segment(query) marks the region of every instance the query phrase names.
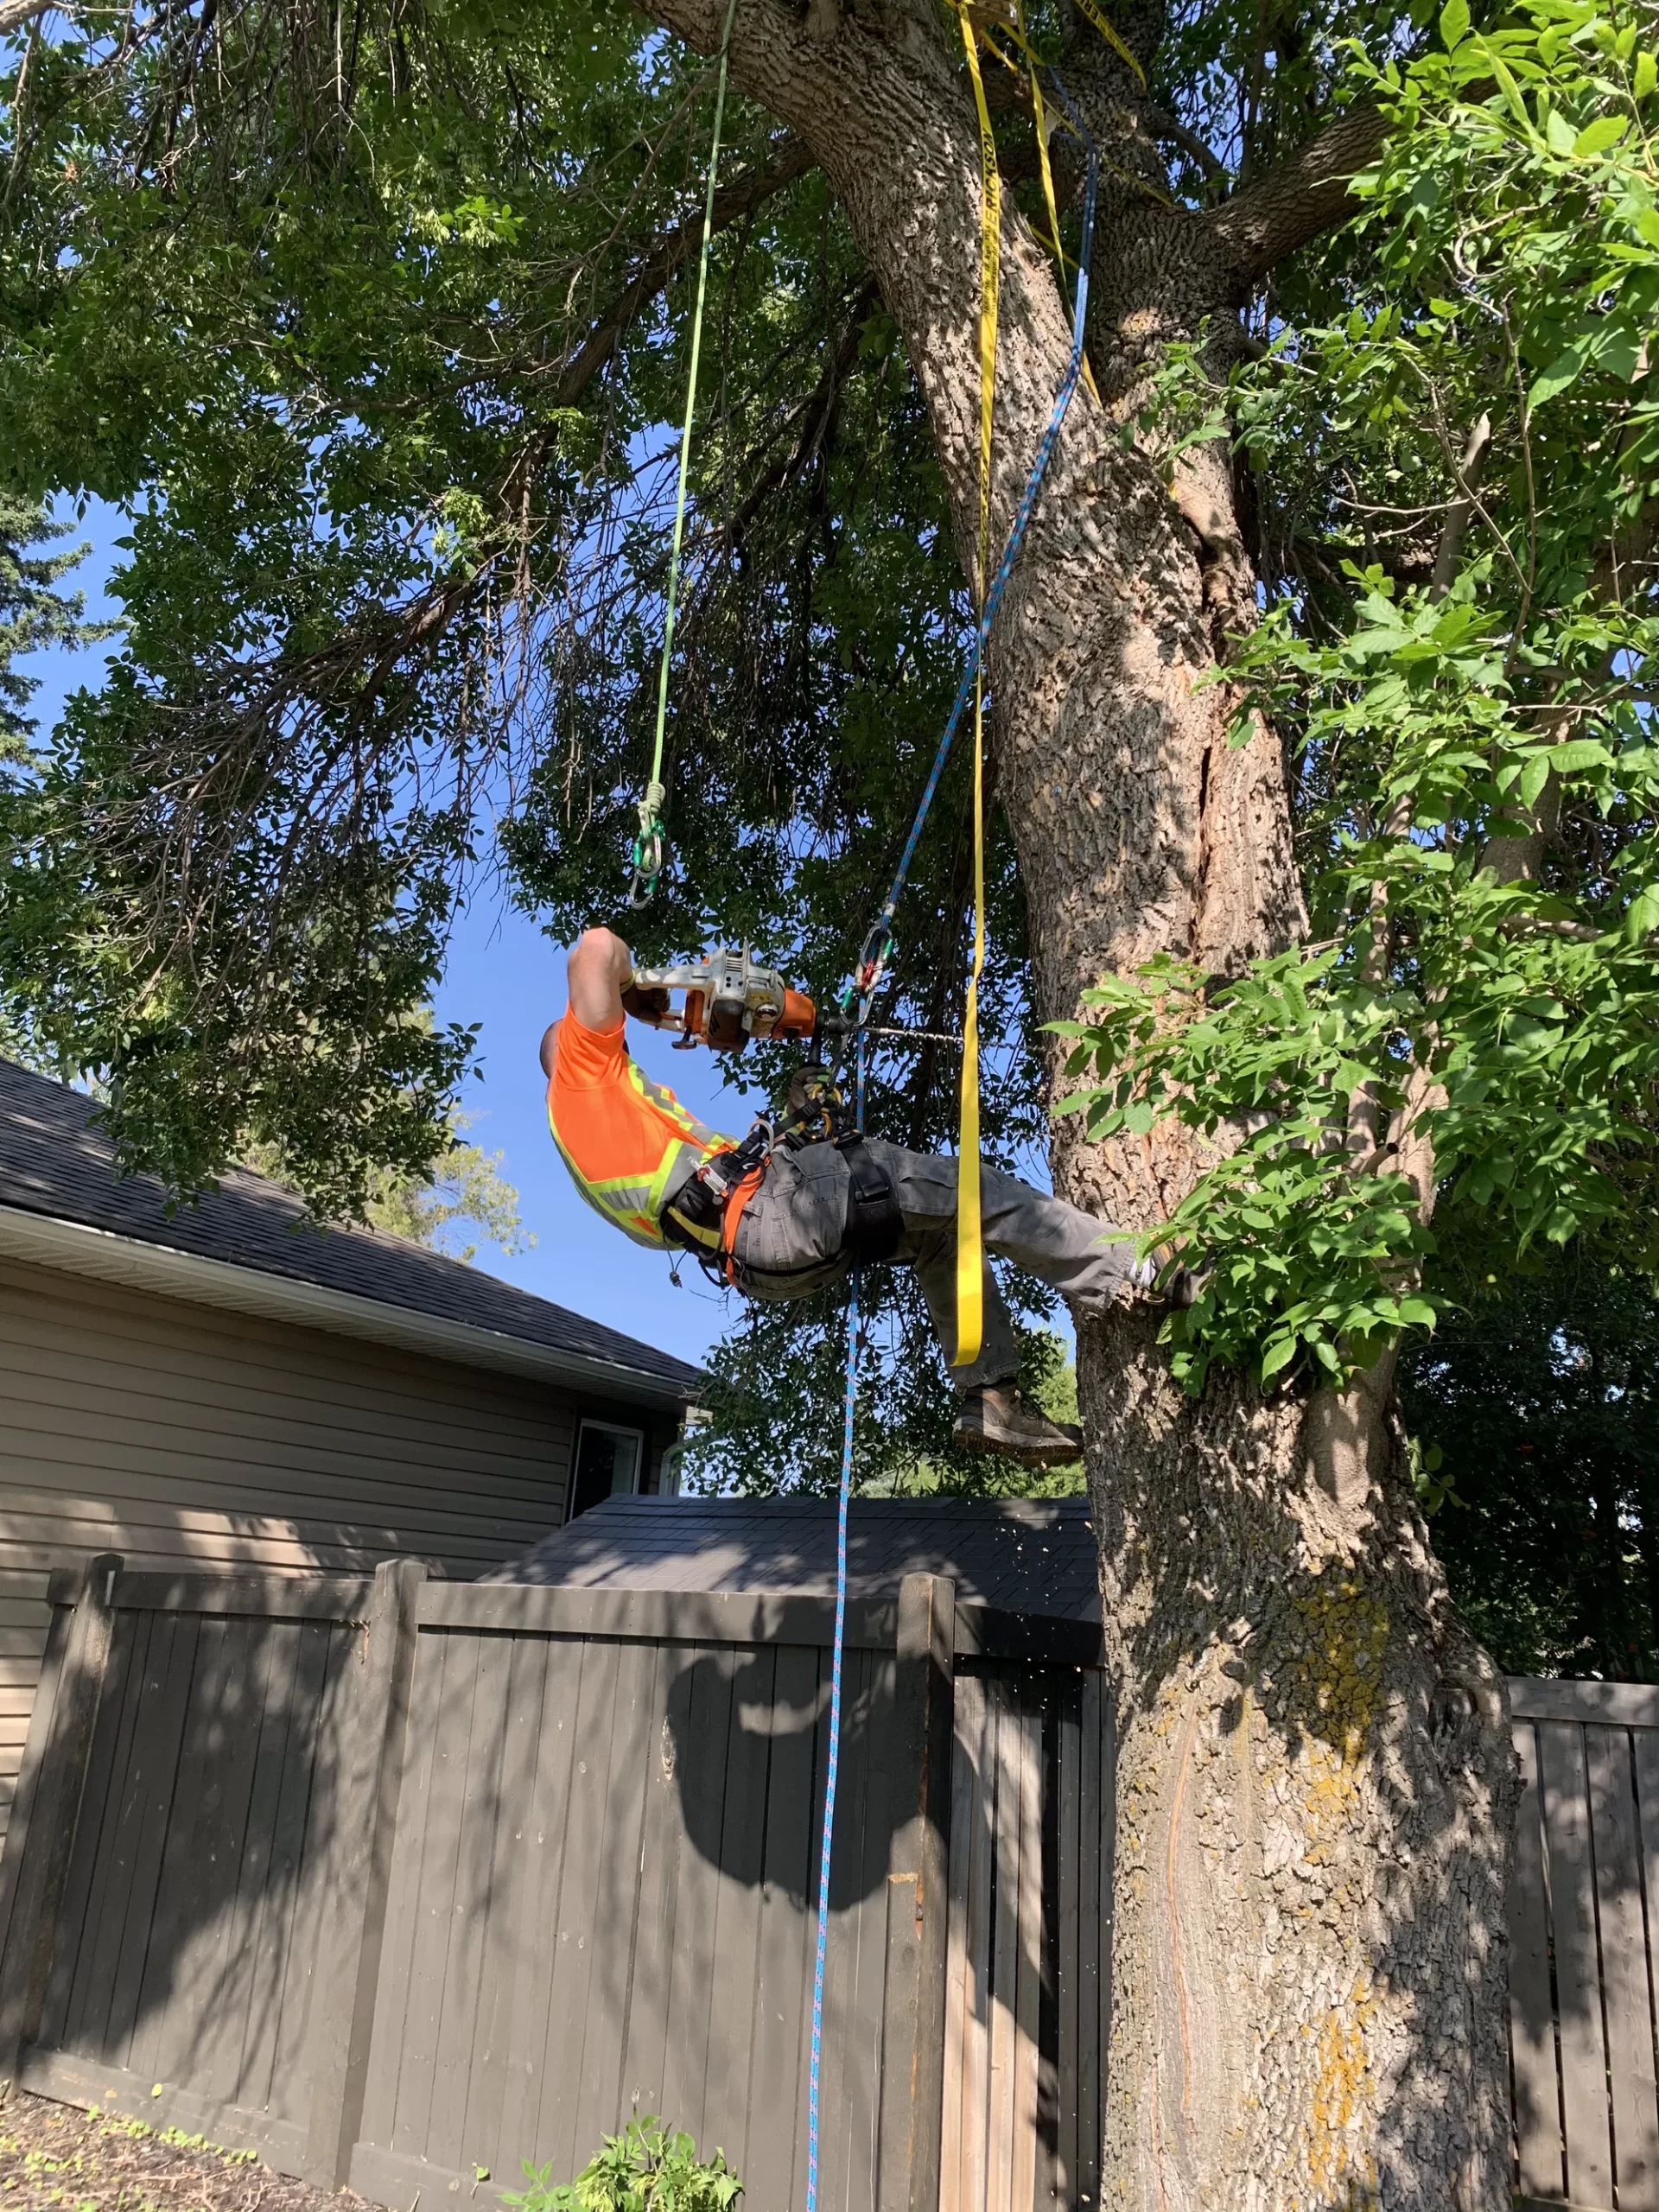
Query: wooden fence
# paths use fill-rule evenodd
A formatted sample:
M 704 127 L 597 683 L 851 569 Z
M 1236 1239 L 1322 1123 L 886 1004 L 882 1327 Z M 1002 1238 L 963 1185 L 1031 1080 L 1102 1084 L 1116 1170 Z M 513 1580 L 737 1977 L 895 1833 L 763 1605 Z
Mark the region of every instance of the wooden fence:
M 531 2153 L 563 2177 L 632 2109 L 658 2109 L 729 2153 L 756 2212 L 787 2212 L 803 2196 L 809 2000 L 831 1608 L 818 1599 L 443 1585 L 403 1561 L 366 1580 L 135 1575 L 108 1557 L 55 1584 L 53 1626 L 0 1878 L 0 2073 L 39 2091 L 256 2149 L 277 2168 L 399 2206 L 499 2197 Z M 910 1576 L 896 1605 L 852 1606 L 826 1999 L 822 2203 L 847 2212 L 1023 2212 L 1097 2203 L 1101 2095 L 1110 1999 L 1109 1718 L 1098 1669 L 1044 1627 L 956 1606 L 949 1581 Z M 1518 2189 L 1525 2201 L 1593 2212 L 1659 2212 L 1653 1898 L 1659 1873 L 1659 1691 L 1599 1683 L 1512 1684 L 1523 1790 L 1511 1910 L 1511 2003 Z
M 1522 1786 L 1510 1908 L 1511 2035 L 1519 2192 L 1525 2204 L 1570 2205 L 1585 2212 L 1659 2212 L 1659 2092 L 1656 2089 L 1656 1955 L 1659 1947 L 1659 1689 L 1630 1684 L 1526 1680 L 1510 1685 Z
M 109 1557 L 55 1584 L 54 1623 L 0 1879 L 0 2072 L 35 2090 L 257 2149 L 277 2168 L 395 2203 L 499 2197 L 531 2153 L 563 2178 L 632 2110 L 659 2110 L 730 2156 L 758 2212 L 785 2212 L 804 2193 L 808 2020 L 832 1608 L 818 1599 L 444 1585 L 404 1561 L 365 1580 L 136 1575 Z M 953 1726 L 957 1660 L 982 1670 L 981 1702 L 1035 1697 L 1043 1753 L 1076 1779 L 1080 1681 L 1042 1707 L 1017 1621 L 957 1611 L 948 1580 L 909 1576 L 895 1605 L 851 1606 L 826 1991 L 820 2201 L 827 2207 L 915 2212 L 938 2204 L 951 1818 L 997 1932 L 958 1927 L 957 1986 L 982 2026 L 1018 2007 L 1048 2066 L 1045 2175 L 1055 2177 L 1057 2066 L 1076 2068 L 1077 1957 L 1033 1904 L 1055 1835 L 1023 1799 Z M 963 2212 L 1011 2212 L 1002 2187 L 963 2201 Z M 999 2171 L 1035 2176 L 1037 2154 L 1008 2151 Z M 1055 1977 L 1070 1991 L 1073 2028 L 1060 2031 Z M 1013 1821 L 1013 1888 L 996 1877 Z M 1021 1818 L 1031 1852 L 1020 1897 Z

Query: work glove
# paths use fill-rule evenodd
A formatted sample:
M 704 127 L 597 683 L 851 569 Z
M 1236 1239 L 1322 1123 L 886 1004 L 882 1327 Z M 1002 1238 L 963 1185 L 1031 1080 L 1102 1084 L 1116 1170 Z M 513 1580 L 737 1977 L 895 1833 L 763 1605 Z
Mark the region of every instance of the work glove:
M 666 987 L 643 988 L 631 982 L 621 994 L 625 1012 L 655 1027 L 671 1012 L 671 993 Z

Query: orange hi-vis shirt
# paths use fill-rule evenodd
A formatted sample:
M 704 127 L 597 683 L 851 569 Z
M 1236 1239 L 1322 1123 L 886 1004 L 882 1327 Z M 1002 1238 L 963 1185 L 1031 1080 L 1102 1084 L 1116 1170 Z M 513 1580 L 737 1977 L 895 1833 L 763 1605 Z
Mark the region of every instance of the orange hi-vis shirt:
M 664 1246 L 659 1219 L 663 1199 L 674 1170 L 688 1150 L 697 1160 L 733 1147 L 733 1140 L 707 1129 L 668 1090 L 648 1080 L 632 1061 L 626 1046 L 626 1020 L 609 1032 L 594 1032 L 568 1012 L 556 1026 L 554 1070 L 548 1089 L 549 1128 L 579 1190 L 589 1205 L 635 1242 L 652 1248 Z

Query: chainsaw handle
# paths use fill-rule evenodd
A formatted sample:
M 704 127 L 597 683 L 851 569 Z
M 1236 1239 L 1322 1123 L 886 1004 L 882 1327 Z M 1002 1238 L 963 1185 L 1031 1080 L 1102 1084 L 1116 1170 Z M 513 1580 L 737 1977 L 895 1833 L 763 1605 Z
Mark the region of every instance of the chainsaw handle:
M 655 1027 L 677 1026 L 671 1019 L 671 1002 L 670 990 L 664 986 L 647 986 L 632 979 L 620 995 L 624 1009 L 631 1016 Z

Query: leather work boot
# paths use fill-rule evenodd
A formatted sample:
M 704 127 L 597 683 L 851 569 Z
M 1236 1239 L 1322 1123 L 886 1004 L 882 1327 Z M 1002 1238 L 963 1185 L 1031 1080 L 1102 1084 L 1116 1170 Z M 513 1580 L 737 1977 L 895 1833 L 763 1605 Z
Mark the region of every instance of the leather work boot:
M 1012 1458 L 1028 1466 L 1045 1467 L 1072 1462 L 1082 1455 L 1082 1430 L 1075 1425 L 1054 1423 L 1022 1399 L 1016 1387 L 1007 1385 L 984 1387 L 966 1395 L 952 1432 L 953 1441 L 967 1448 Z

